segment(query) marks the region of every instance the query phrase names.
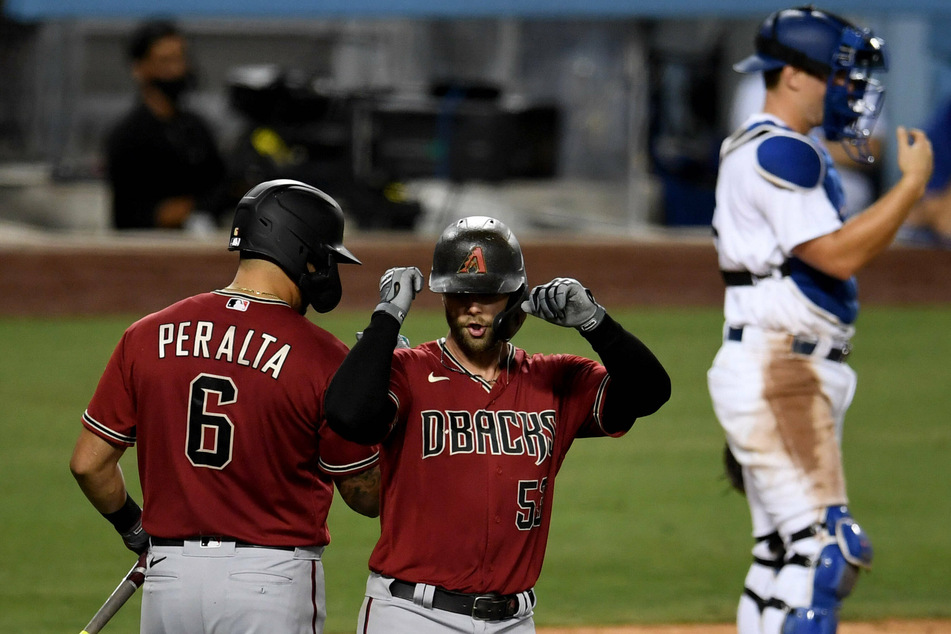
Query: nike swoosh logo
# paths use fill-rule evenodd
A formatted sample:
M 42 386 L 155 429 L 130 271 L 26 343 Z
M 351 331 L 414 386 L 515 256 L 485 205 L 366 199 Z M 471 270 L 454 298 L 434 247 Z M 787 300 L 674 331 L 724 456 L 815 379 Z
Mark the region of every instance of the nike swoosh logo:
M 158 563 L 168 558 L 164 556 L 160 558 L 157 558 L 153 557 L 150 562 L 149 564 L 149 568 L 153 567 Z
M 435 376 L 431 371 L 428 377 L 428 382 L 433 383 L 441 381 L 445 381 L 449 380 L 449 377 L 443 376 L 438 376 L 440 377 Z

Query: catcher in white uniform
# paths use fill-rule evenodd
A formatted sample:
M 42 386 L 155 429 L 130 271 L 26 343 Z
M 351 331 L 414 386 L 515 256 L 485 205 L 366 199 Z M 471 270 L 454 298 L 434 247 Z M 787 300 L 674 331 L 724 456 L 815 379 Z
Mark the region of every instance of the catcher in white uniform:
M 897 129 L 898 164 L 903 176 L 884 196 L 847 222 L 841 216 L 843 200 L 839 177 L 826 150 L 807 133 L 820 124 L 829 140 L 842 141 L 856 160 L 869 160 L 866 145 L 883 89 L 870 73 L 888 68 L 884 41 L 838 17 L 809 7 L 776 11 L 760 25 L 755 54 L 733 66 L 740 73 L 762 72 L 767 91 L 762 113 L 754 115 L 722 144 L 713 225 L 720 268 L 726 283 L 724 341 L 707 376 L 715 412 L 725 432 L 729 451 L 741 470 L 752 519 L 753 558 L 736 617 L 740 634 L 833 634 L 837 629 L 840 601 L 851 592 L 860 569 L 870 566 L 872 546 L 848 509 L 840 449 L 844 416 L 853 398 L 857 378 L 847 362 L 858 306 L 855 273 L 889 246 L 912 206 L 921 197 L 932 170 L 932 146 L 922 131 Z

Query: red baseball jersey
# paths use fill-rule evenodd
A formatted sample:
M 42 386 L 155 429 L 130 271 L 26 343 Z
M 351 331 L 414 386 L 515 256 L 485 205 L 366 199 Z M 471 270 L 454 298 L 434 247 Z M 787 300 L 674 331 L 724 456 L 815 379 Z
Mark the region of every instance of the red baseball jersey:
M 378 449 L 346 442 L 329 429 L 324 420 L 323 393 L 348 350 L 340 340 L 306 319 L 285 303 L 226 290 L 193 296 L 138 321 L 126 330 L 110 359 L 82 420 L 86 428 L 113 444 L 136 447 L 144 504 L 143 526 L 150 535 L 172 538 L 219 534 L 254 544 L 292 546 L 328 544 L 330 537 L 325 521 L 333 496 L 332 476 L 358 472 L 376 464 Z
M 391 374 L 390 395 L 399 408 L 394 426 L 381 448 L 381 535 L 369 562 L 371 570 L 408 581 L 428 583 L 464 593 L 519 592 L 534 586 L 540 572 L 548 538 L 555 477 L 575 437 L 608 435 L 599 424 L 604 392 L 609 380 L 605 367 L 594 361 L 573 355 L 530 355 L 510 345 L 506 368 L 494 385 L 468 373 L 439 340 L 410 349 L 396 349 Z

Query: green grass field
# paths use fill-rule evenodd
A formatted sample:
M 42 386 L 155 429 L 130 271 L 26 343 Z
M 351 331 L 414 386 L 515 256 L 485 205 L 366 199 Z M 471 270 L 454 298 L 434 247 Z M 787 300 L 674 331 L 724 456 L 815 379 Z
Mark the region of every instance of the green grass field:
M 672 375 L 673 399 L 657 414 L 640 422 L 621 440 L 587 440 L 576 442 L 559 477 L 548 554 L 538 589 L 538 625 L 611 623 L 720 622 L 731 620 L 751 546 L 744 499 L 729 491 L 720 469 L 721 432 L 713 416 L 705 386 L 705 373 L 719 344 L 720 312 L 714 309 L 616 311 L 614 315 L 654 348 Z M 79 632 L 134 561 L 108 524 L 88 504 L 69 474 L 68 459 L 80 426 L 79 419 L 115 342 L 132 318 L 46 320 L 1 319 L 0 418 L 0 630 L 36 634 Z M 844 620 L 951 616 L 951 541 L 946 533 L 951 512 L 951 440 L 949 378 L 951 308 L 873 308 L 862 313 L 852 364 L 859 373 L 859 388 L 845 428 L 845 459 L 853 513 L 868 532 L 877 551 L 874 570 L 863 577 L 843 611 Z M 325 556 L 329 613 L 327 633 L 352 632 L 366 577 L 366 561 L 377 534 L 377 523 L 335 503 L 330 519 L 333 541 Z M 528 351 L 592 353 L 583 339 L 573 332 L 531 319 L 514 341 Z M 404 331 L 416 344 L 445 332 L 442 314 L 418 310 L 409 316 Z M 342 313 L 322 317 L 320 323 L 350 344 L 368 316 Z M 105 632 L 135 632 L 138 628 L 138 595 L 108 625 Z M 122 459 L 129 486 L 140 500 L 133 454 Z

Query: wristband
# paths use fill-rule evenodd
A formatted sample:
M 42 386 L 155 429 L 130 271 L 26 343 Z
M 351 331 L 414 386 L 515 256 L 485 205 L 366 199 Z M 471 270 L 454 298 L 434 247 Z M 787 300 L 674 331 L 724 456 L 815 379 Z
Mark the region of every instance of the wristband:
M 594 314 L 584 322 L 576 327 L 580 332 L 585 333 L 590 332 L 602 323 L 606 314 L 605 308 L 595 302 L 596 309 Z
M 401 326 L 406 316 L 406 312 L 393 303 L 385 301 L 378 304 L 374 309 L 374 313 L 385 313 L 395 318 Z
M 120 534 L 125 533 L 135 526 L 142 514 L 142 508 L 137 504 L 128 493 L 126 499 L 122 507 L 116 511 L 109 513 L 102 513 L 103 517 L 109 521 Z

